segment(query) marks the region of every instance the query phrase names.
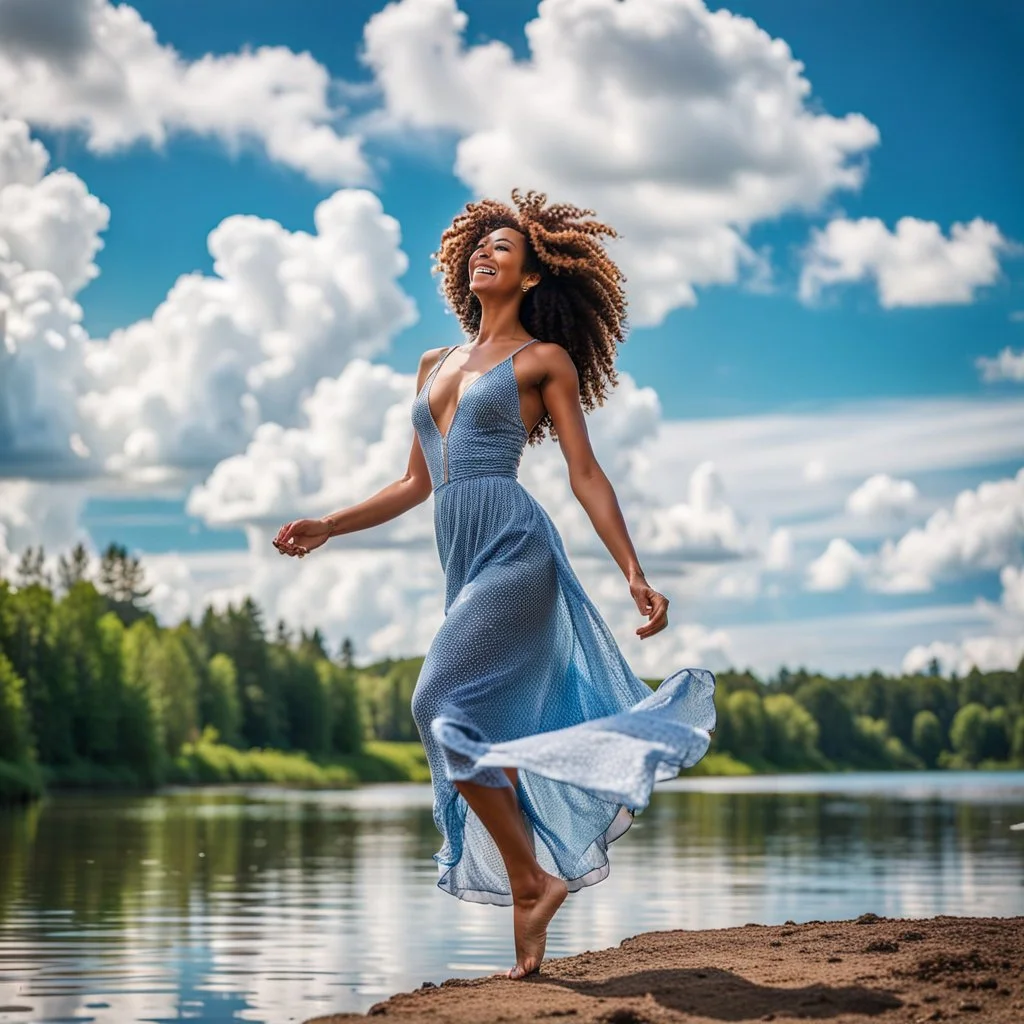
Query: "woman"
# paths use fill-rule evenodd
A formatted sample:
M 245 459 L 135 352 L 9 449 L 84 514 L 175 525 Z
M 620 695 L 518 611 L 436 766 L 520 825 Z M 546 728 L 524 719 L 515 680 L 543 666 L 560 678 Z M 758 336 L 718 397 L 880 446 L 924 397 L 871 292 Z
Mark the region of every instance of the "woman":
M 302 519 L 282 527 L 274 542 L 280 552 L 301 558 L 331 537 L 390 521 L 433 494 L 436 537 L 446 582 L 445 619 L 426 655 L 411 704 L 433 776 L 435 821 L 444 841 L 437 856 L 440 888 L 464 900 L 513 905 L 516 963 L 507 976 L 519 979 L 540 969 L 549 922 L 569 892 L 601 880 L 608 874 L 607 845 L 629 828 L 634 813 L 647 805 L 653 784 L 700 760 L 715 724 L 713 674 L 684 668 L 663 681 L 654 694 L 630 669 L 595 605 L 580 586 L 551 518 L 516 478 L 524 446 L 549 434 L 561 443 L 572 489 L 627 581 L 632 598 L 648 621 L 635 631 L 644 640 L 666 629 L 669 600 L 646 581 L 614 493 L 591 448 L 583 414 L 604 401 L 616 378 L 613 359 L 625 333 L 624 279 L 599 240 L 616 233 L 571 204 L 546 205 L 544 194 L 512 192 L 515 209 L 491 199 L 469 204 L 444 233 L 435 260 L 448 302 L 471 342 L 426 352 L 420 362 L 412 418 L 415 433 L 406 475 L 364 502 L 316 520 Z

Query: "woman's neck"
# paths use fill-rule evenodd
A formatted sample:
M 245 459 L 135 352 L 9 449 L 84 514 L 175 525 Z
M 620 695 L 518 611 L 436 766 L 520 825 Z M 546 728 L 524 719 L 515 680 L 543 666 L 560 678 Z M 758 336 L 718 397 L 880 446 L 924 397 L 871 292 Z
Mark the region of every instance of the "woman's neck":
M 481 315 L 480 324 L 475 345 L 487 345 L 493 342 L 528 340 L 527 333 L 519 320 L 521 301 L 517 297 L 514 301 L 504 300 L 496 302 L 481 303 Z

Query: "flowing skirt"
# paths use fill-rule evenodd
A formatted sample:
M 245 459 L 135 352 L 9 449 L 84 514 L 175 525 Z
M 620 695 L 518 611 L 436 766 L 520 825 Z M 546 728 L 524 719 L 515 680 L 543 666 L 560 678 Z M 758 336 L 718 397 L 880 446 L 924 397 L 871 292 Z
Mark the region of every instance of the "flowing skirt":
M 453 783 L 462 779 L 493 787 L 511 785 L 503 767 L 518 768 L 520 806 L 542 868 L 565 879 L 571 892 L 599 881 L 608 875 L 607 845 L 622 835 L 649 801 L 653 785 L 696 763 L 706 753 L 715 724 L 714 677 L 709 670 L 683 668 L 665 678 L 654 692 L 630 669 L 609 629 L 571 567 L 558 531 L 545 510 L 513 476 L 488 475 L 454 480 L 435 491 L 435 531 L 446 583 L 445 618 L 428 651 L 412 698 L 412 711 L 428 757 L 434 793 L 433 819 L 444 841 L 437 855 L 440 889 L 467 901 L 511 905 L 510 884 L 498 848 Z

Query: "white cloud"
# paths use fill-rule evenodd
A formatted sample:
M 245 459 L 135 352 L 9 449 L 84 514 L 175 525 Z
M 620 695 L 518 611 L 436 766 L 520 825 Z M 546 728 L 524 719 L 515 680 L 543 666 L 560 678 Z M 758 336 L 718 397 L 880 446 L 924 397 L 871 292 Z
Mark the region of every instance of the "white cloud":
M 947 239 L 937 223 L 903 216 L 892 233 L 878 218 L 834 219 L 823 229 L 812 230 L 800 283 L 800 297 L 807 302 L 815 301 L 826 286 L 872 279 L 877 283 L 880 303 L 885 308 L 973 303 L 979 288 L 995 283 L 1000 271 L 998 257 L 1009 245 L 996 226 L 977 217 L 968 224 L 954 223 Z
M 221 459 L 244 450 L 258 425 L 269 420 L 287 427 L 297 421 L 300 405 L 319 379 L 337 374 L 350 359 L 382 353 L 396 333 L 416 320 L 415 306 L 396 281 L 408 268 L 397 221 L 384 213 L 379 198 L 366 190 L 342 189 L 320 203 L 314 211 L 315 234 L 288 231 L 275 221 L 240 215 L 227 218 L 208 236 L 215 274 L 184 274 L 151 317 L 114 332 L 108 340 L 89 340 L 82 326 L 82 310 L 73 297 L 98 272 L 94 262 L 110 213 L 76 176 L 63 171 L 46 174 L 47 153 L 22 122 L 0 120 L 0 310 L 6 322 L 0 352 L 0 474 L 48 477 L 91 474 L 132 475 L 141 483 L 158 481 L 179 469 L 202 473 Z
M 958 644 L 940 641 L 913 647 L 905 656 L 902 663 L 902 671 L 908 674 L 924 672 L 928 669 L 933 659 L 937 659 L 943 672 L 965 675 L 974 667 L 983 672 L 1015 669 L 1024 656 L 1024 637 L 979 636 L 969 638 Z
M 93 257 L 101 247 L 100 233 L 107 227 L 109 212 L 76 175 L 62 170 L 46 173 L 48 158 L 45 148 L 31 138 L 24 122 L 0 119 L 0 318 L 4 324 L 0 344 L 0 473 L 57 476 L 80 474 L 84 468 L 81 447 L 76 453 L 73 440 L 79 430 L 75 407 L 84 361 L 86 334 L 81 325 L 82 309 L 75 300 L 76 293 L 98 273 Z
M 0 575 L 11 579 L 21 553 L 28 547 L 43 546 L 47 551 L 46 566 L 49 571 L 54 572 L 59 552 L 70 545 L 73 540 L 86 539 L 77 522 L 86 499 L 86 491 L 81 485 L 49 482 L 42 484 L 26 480 L 4 481 L 0 489 Z
M 906 513 L 918 498 L 917 487 L 910 480 L 896 480 L 884 472 L 870 477 L 848 496 L 845 508 L 852 514 L 865 517 Z
M 706 461 L 696 467 L 688 482 L 688 500 L 675 502 L 662 508 L 652 508 L 648 516 L 642 518 L 636 528 L 638 543 L 654 553 L 670 555 L 684 560 L 688 558 L 717 561 L 739 556 L 750 551 L 751 545 L 739 516 L 726 500 L 724 483 L 712 462 Z
M 154 29 L 132 6 L 99 0 L 33 0 L 31 7 L 22 0 L 0 0 L 0 112 L 49 129 L 81 129 L 94 153 L 108 153 L 141 140 L 160 147 L 173 132 L 188 132 L 213 137 L 235 150 L 246 140 L 260 144 L 269 158 L 325 183 L 352 184 L 367 182 L 369 173 L 358 136 L 339 133 L 336 125 L 346 112 L 331 105 L 329 72 L 308 53 L 295 53 L 285 47 L 266 47 L 186 60 L 171 46 L 159 43 Z
M 753 601 L 761 595 L 761 578 L 759 572 L 748 570 L 727 571 L 719 577 L 713 592 L 716 597 L 728 600 Z
M 1001 570 L 1000 577 L 1003 589 L 1002 596 L 1002 604 L 1010 614 L 1016 616 L 1024 622 L 1024 568 L 1012 566 L 1006 566 Z
M 979 570 L 1001 570 L 1005 565 L 1019 562 L 1024 538 L 1024 467 L 1012 478 L 982 483 L 977 489 L 967 489 L 958 494 L 951 509 L 942 508 L 935 512 L 923 526 L 911 529 L 896 542 L 886 541 L 878 553 L 875 586 L 892 593 L 930 590 L 937 579 Z
M 931 478 L 930 491 L 935 503 L 951 503 L 962 488 L 964 478 L 976 477 L 979 468 L 1004 463 L 1019 464 L 1024 433 L 1024 399 L 1015 395 L 1003 397 L 873 399 L 840 403 L 821 411 L 712 418 L 663 420 L 656 435 L 644 439 L 642 447 L 649 464 L 641 479 L 644 490 L 660 503 L 677 500 L 682 486 L 699 464 L 711 458 L 729 488 L 730 504 L 748 514 L 789 528 L 797 545 L 813 541 L 824 543 L 838 534 L 832 516 L 844 507 L 849 492 L 869 477 L 882 472 L 896 478 Z M 804 467 L 815 458 L 832 469 L 814 488 L 806 486 Z M 849 516 L 842 526 L 863 531 L 866 524 Z
M 983 381 L 987 382 L 1004 381 L 1002 380 L 1024 382 L 1024 351 L 1016 353 L 1007 345 L 996 357 L 992 358 L 983 356 L 976 359 L 975 364 L 981 373 Z
M 951 508 L 938 508 L 921 527 L 913 527 L 897 540 L 886 539 L 876 553 L 864 556 L 844 539 L 833 539 L 825 552 L 808 567 L 808 589 L 841 590 L 857 578 L 862 578 L 869 589 L 890 593 L 926 592 L 932 589 L 938 580 L 955 578 L 974 572 L 1000 570 L 1021 560 L 1024 537 L 1024 471 L 1023 467 L 1015 477 L 983 483 L 976 489 L 965 489 L 956 496 Z
M 907 652 L 903 660 L 903 670 L 908 673 L 925 671 L 933 659 L 937 659 L 945 672 L 956 672 L 962 676 L 976 666 L 980 671 L 1015 670 L 1024 657 L 1024 570 L 1017 566 L 1005 566 L 999 574 L 1003 589 L 999 608 L 992 615 L 992 624 L 1001 632 L 985 635 L 968 636 L 960 642 L 938 641 L 916 645 Z
M 253 524 L 276 525 L 304 515 L 320 515 L 360 502 L 399 477 L 405 467 L 412 438 L 410 407 L 415 391 L 415 376 L 398 373 L 387 366 L 357 358 L 346 364 L 338 378 L 322 378 L 302 404 L 303 425 L 286 429 L 275 423 L 261 424 L 245 451 L 220 462 L 204 483 L 191 490 L 187 510 L 212 525 Z M 362 538 L 359 543 L 383 544 L 385 536 L 397 543 L 432 543 L 430 519 L 417 510 L 373 531 L 373 538 Z
M 443 617 L 443 584 L 436 552 L 344 547 L 337 538 L 305 560 L 283 557 L 270 546 L 275 529 L 250 529 L 250 551 L 214 554 L 211 561 L 210 553 L 149 555 L 144 558 L 147 580 L 155 586 L 153 596 L 170 623 L 187 614 L 197 616 L 208 603 L 219 609 L 251 596 L 263 610 L 268 628 L 282 618 L 291 629 L 319 627 L 334 648 L 345 635 L 355 639 L 359 663 L 382 658 L 424 654 Z
M 772 532 L 765 556 L 765 568 L 772 570 L 786 570 L 792 567 L 794 560 L 794 549 L 793 534 L 791 530 L 782 526 Z
M 288 231 L 276 222 L 249 216 L 231 216 L 212 231 L 209 241 L 216 276 L 188 275 L 181 277 L 151 319 L 140 321 L 89 347 L 85 363 L 93 381 L 79 402 L 86 445 L 107 454 L 107 472 L 126 473 L 147 467 L 184 466 L 202 469 L 244 449 L 260 424 L 270 421 L 287 427 L 298 420 L 301 403 L 321 378 L 337 373 L 351 358 L 383 352 L 393 335 L 415 320 L 415 307 L 395 281 L 407 269 L 396 220 L 383 213 L 378 197 L 363 190 L 341 190 L 316 206 L 316 234 Z
M 381 86 L 389 127 L 452 131 L 459 136 L 455 171 L 477 194 L 507 197 L 513 185 L 539 188 L 555 199 L 592 208 L 623 235 L 613 250 L 628 276 L 633 324 L 657 324 L 671 309 L 695 303 L 695 287 L 764 277 L 764 259 L 752 251 L 745 237 L 750 226 L 789 211 L 813 211 L 838 190 L 858 190 L 865 176 L 864 154 L 878 143 L 878 129 L 860 114 L 831 117 L 814 104 L 803 68 L 782 39 L 774 39 L 751 20 L 723 9 L 711 12 L 699 0 L 545 0 L 525 29 L 531 56 L 517 63 L 509 47 L 497 42 L 465 46 L 466 15 L 450 0 L 400 0 L 372 17 L 365 28 L 365 57 Z
M 90 194 L 79 177 L 63 169 L 44 174 L 48 159 L 44 146 L 29 137 L 28 128 L 22 121 L 0 120 L 0 237 L 7 246 L 7 258 L 18 263 L 26 270 L 46 270 L 54 275 L 68 296 L 73 296 L 99 273 L 93 258 L 102 245 L 99 235 L 109 224 L 109 210 L 98 198 Z
M 818 591 L 830 591 L 841 590 L 850 584 L 852 580 L 863 575 L 868 565 L 868 559 L 843 538 L 834 538 L 829 544 L 825 552 L 807 566 L 807 589 Z

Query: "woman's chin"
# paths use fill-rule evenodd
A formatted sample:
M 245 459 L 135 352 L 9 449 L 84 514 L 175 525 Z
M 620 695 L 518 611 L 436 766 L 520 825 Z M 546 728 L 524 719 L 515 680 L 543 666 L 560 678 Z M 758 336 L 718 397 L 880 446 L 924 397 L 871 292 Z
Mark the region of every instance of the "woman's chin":
M 471 281 L 469 287 L 471 292 L 479 296 L 489 294 L 497 295 L 501 293 L 503 289 L 496 287 L 496 282 L 492 279 L 485 279 L 481 280 L 475 280 Z

